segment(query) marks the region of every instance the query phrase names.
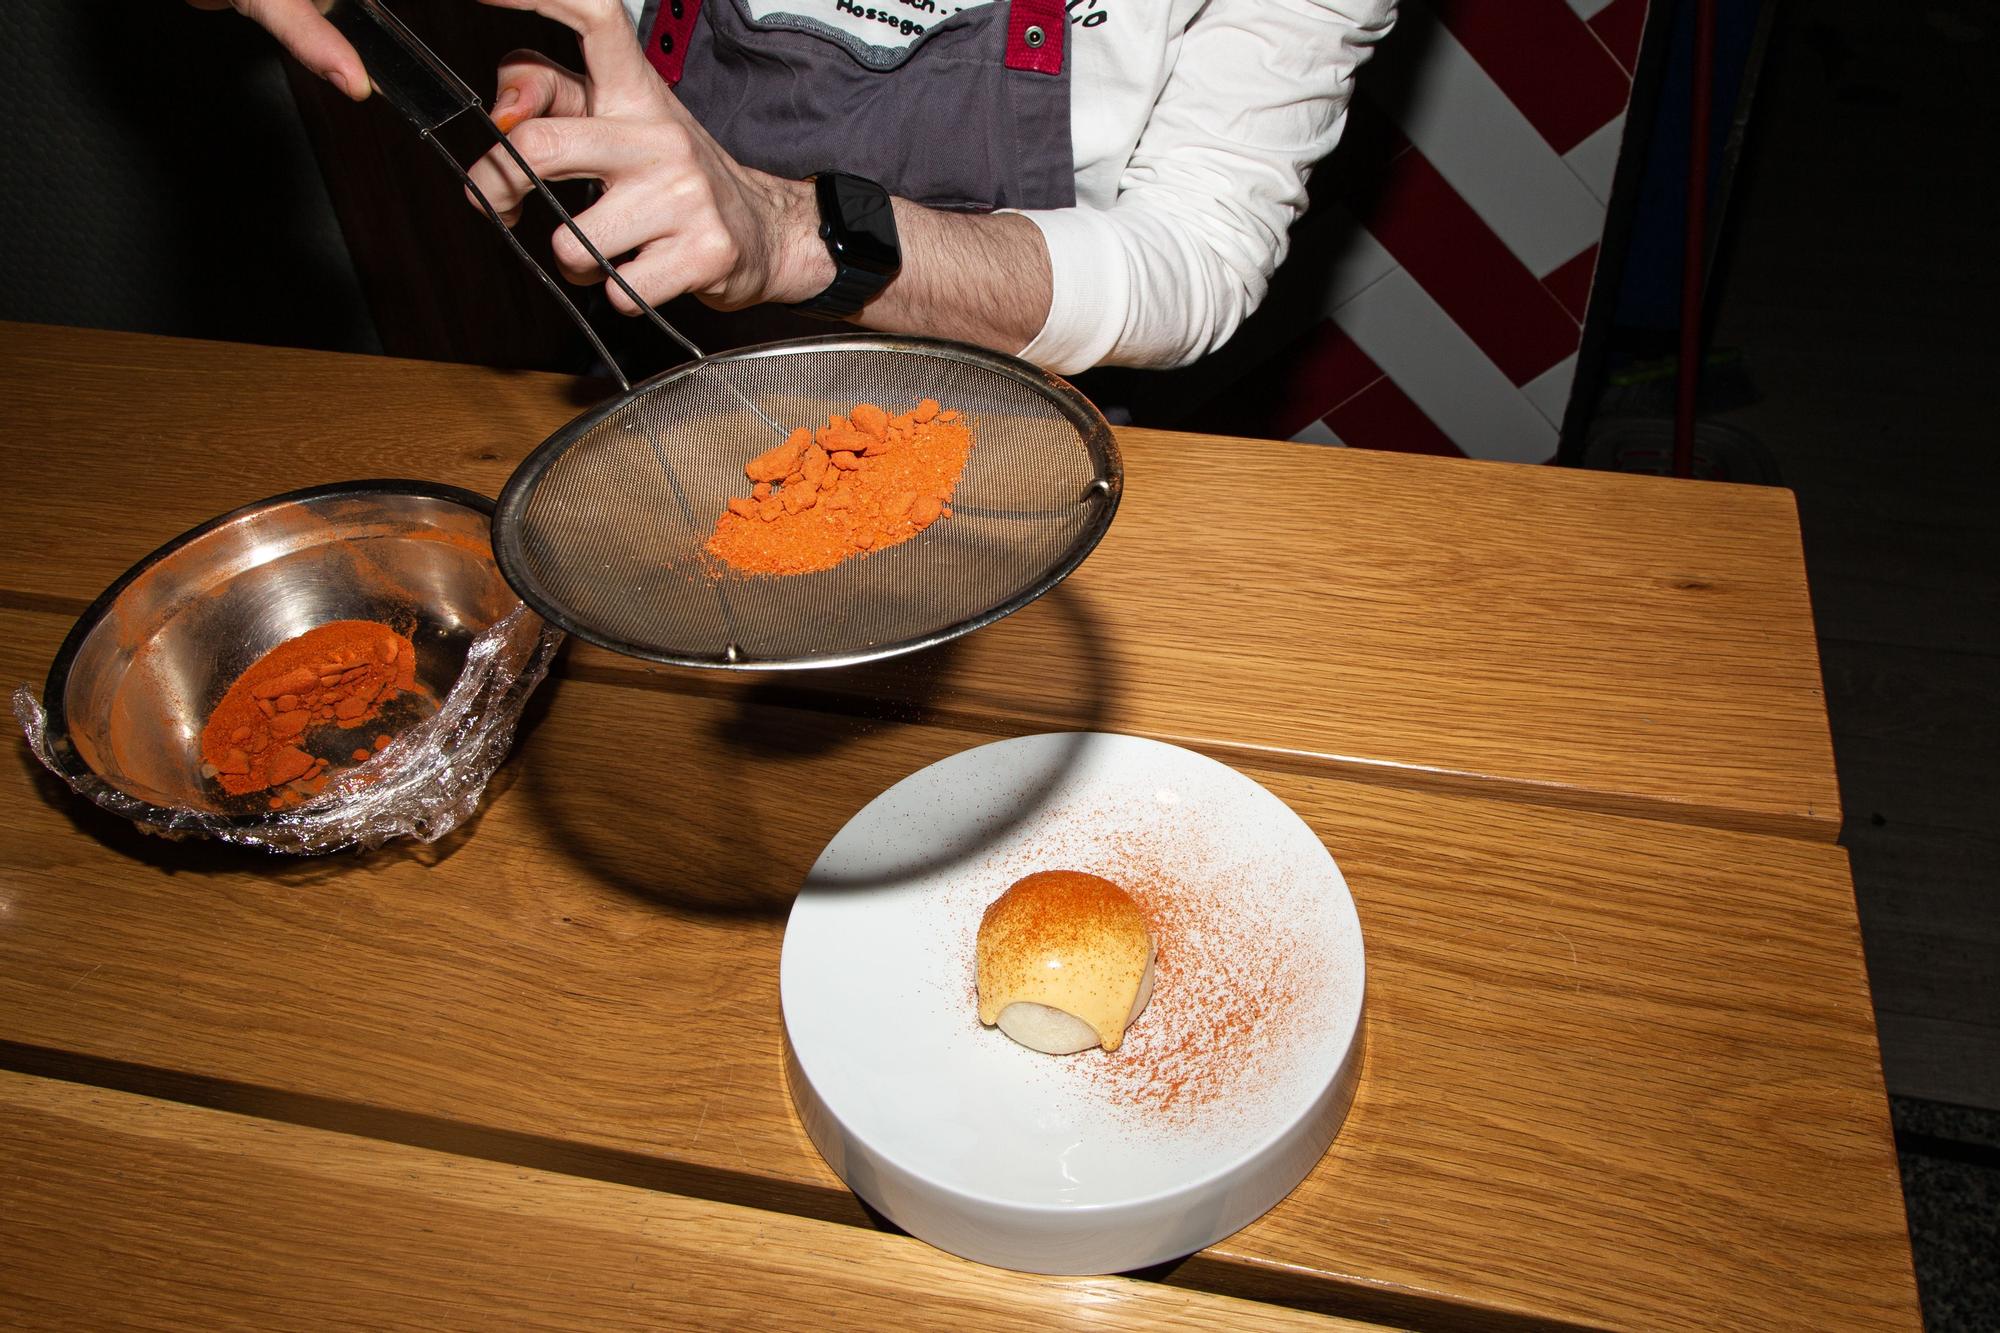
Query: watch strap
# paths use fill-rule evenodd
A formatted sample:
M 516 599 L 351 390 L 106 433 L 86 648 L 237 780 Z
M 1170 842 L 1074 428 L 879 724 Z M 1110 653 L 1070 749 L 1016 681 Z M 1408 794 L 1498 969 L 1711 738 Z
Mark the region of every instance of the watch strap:
M 888 277 L 851 266 L 843 266 L 836 260 L 836 274 L 831 283 L 814 297 L 793 307 L 796 311 L 809 316 L 831 320 L 849 320 L 888 284 Z
M 818 233 L 835 265 L 834 279 L 818 295 L 791 307 L 804 315 L 831 320 L 850 320 L 898 274 L 900 266 L 887 192 L 874 182 L 848 174 L 828 171 L 813 177 L 815 203 L 819 216 Z M 874 242 L 878 247 L 886 241 L 890 254 L 872 264 L 851 262 L 848 247 L 859 239 L 840 201 L 858 187 L 871 198 L 873 215 L 891 219 L 887 236 L 875 235 Z

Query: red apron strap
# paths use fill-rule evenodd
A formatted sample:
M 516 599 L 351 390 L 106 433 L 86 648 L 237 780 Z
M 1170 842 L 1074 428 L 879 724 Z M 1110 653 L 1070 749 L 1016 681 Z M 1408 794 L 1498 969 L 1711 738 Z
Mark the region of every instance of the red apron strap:
M 1029 70 L 1050 75 L 1061 74 L 1066 30 L 1066 12 L 1063 0 L 1012 0 L 1008 24 L 1005 65 L 1008 69 Z
M 661 0 L 652 30 L 644 37 L 644 51 L 651 65 L 670 85 L 677 84 L 681 79 L 688 48 L 703 0 Z

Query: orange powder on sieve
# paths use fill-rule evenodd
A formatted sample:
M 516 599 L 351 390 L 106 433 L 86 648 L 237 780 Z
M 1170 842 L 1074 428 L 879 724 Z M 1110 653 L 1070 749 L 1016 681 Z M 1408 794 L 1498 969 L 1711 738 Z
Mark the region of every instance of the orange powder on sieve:
M 306 752 L 305 738 L 321 727 L 356 728 L 376 718 L 385 703 L 415 686 L 415 650 L 409 638 L 374 621 L 350 620 L 327 623 L 276 646 L 240 675 L 211 713 L 200 738 L 204 768 L 231 796 L 291 785 L 294 795 L 310 794 L 323 782 L 327 761 Z M 282 794 L 271 799 L 274 808 L 287 802 Z
M 960 415 L 927 398 L 910 411 L 893 416 L 874 404 L 861 404 L 817 431 L 802 428 L 744 466 L 752 495 L 729 500 L 706 549 L 738 572 L 787 576 L 828 569 L 852 557 L 905 542 L 951 513 L 950 500 L 972 449 L 971 431 Z

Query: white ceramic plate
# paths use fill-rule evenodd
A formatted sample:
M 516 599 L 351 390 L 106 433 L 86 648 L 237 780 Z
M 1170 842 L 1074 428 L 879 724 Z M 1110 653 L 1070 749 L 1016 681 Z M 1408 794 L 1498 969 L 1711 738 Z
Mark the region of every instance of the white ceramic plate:
M 816 861 L 790 915 L 780 970 L 791 1092 L 814 1143 L 853 1191 L 915 1236 L 971 1259 L 1021 1270 L 1072 1274 L 1126 1271 L 1189 1254 L 1243 1227 L 1287 1194 L 1322 1155 L 1346 1113 L 1359 1067 L 1364 964 L 1356 911 L 1334 860 L 1300 817 L 1258 784 L 1220 763 L 1168 744 L 1114 735 L 1070 732 L 997 742 L 947 758 L 899 782 L 854 816 Z M 1121 883 L 1148 914 L 1158 952 L 1155 996 L 1117 1051 L 1050 1057 L 1025 1049 L 976 1019 L 973 945 L 983 909 L 1021 875 L 1044 869 L 1084 869 Z

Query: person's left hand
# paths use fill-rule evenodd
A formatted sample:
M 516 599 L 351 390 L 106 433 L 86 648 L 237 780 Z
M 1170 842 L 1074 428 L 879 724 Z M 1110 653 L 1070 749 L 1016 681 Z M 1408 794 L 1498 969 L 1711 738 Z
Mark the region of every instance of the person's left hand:
M 688 291 L 720 309 L 735 309 L 765 300 L 804 300 L 827 281 L 799 271 L 811 261 L 799 237 L 813 237 L 810 186 L 754 171 L 739 164 L 697 123 L 646 61 L 620 0 L 484 0 L 501 7 L 532 10 L 570 26 L 580 37 L 587 73 L 581 76 L 534 52 L 513 52 L 501 64 L 494 118 L 526 161 L 545 179 L 595 178 L 605 186 L 601 198 L 575 220 L 609 261 L 630 254 L 617 270 L 643 297 L 656 305 Z M 470 176 L 511 226 L 531 185 L 507 153 L 497 147 L 472 166 Z M 552 238 L 555 259 L 570 280 L 586 284 L 603 276 L 585 249 L 565 227 Z M 625 314 L 639 313 L 617 284 L 607 284 L 610 301 Z

